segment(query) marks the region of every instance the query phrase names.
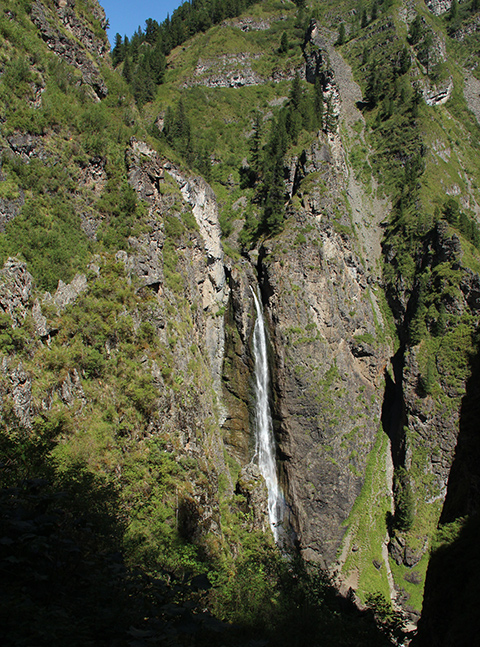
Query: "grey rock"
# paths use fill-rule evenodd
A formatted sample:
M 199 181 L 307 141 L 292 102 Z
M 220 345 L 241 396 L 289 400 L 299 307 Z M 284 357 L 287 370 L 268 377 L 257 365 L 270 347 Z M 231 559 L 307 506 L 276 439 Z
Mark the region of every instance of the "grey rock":
M 27 308 L 31 294 L 32 286 L 32 275 L 28 272 L 26 264 L 15 258 L 8 258 L 0 272 L 0 308 L 9 314 L 12 320 L 13 328 L 22 324 L 27 314 Z
M 61 311 L 69 304 L 74 302 L 80 294 L 87 289 L 87 280 L 85 274 L 77 274 L 70 284 L 66 284 L 61 280 L 59 280 L 58 286 L 53 298 L 55 304 Z
M 33 416 L 32 397 L 32 383 L 31 376 L 25 372 L 21 363 L 11 369 L 5 357 L 2 364 L 2 371 L 8 379 L 9 386 L 8 391 L 13 403 L 13 411 L 20 425 L 26 429 L 31 428 Z
M 36 334 L 40 337 L 48 337 L 49 333 L 49 329 L 47 326 L 47 318 L 43 315 L 40 304 L 38 299 L 36 299 L 33 306 L 32 311 L 32 316 L 34 321 Z
M 24 196 L 23 191 L 20 191 L 18 199 L 10 200 L 0 198 L 0 232 L 4 232 L 6 224 L 13 219 L 19 214 L 22 207 L 24 203 Z
M 57 391 L 62 402 L 69 407 L 73 406 L 76 400 L 79 400 L 83 406 L 87 401 L 81 382 L 79 375 L 75 368 L 68 373 L 66 378 L 61 383 L 57 389 Z

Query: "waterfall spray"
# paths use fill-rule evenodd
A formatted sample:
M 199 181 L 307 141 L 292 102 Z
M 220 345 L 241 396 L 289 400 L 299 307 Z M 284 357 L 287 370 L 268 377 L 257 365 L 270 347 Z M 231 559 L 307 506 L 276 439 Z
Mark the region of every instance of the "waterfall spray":
M 261 473 L 265 480 L 268 493 L 268 508 L 270 525 L 276 542 L 278 544 L 284 531 L 282 525 L 285 514 L 285 502 L 278 482 L 275 455 L 275 445 L 273 433 L 273 427 L 269 399 L 269 377 L 265 325 L 261 303 L 255 291 L 251 287 L 255 305 L 257 317 L 254 329 L 253 342 L 255 365 L 255 394 L 256 398 L 255 419 L 255 455 Z

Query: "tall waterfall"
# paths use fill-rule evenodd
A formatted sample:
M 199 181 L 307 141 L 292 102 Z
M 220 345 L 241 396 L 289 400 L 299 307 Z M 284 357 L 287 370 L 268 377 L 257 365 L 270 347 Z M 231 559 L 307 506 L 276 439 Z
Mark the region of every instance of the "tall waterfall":
M 265 480 L 268 492 L 268 507 L 270 524 L 276 543 L 281 543 L 281 539 L 284 532 L 282 525 L 285 513 L 285 502 L 278 481 L 276 468 L 275 447 L 273 428 L 269 399 L 269 377 L 265 326 L 262 307 L 259 298 L 251 287 L 255 305 L 257 317 L 254 329 L 253 342 L 255 365 L 255 391 L 256 399 L 255 422 L 255 457 L 258 461 L 260 471 Z

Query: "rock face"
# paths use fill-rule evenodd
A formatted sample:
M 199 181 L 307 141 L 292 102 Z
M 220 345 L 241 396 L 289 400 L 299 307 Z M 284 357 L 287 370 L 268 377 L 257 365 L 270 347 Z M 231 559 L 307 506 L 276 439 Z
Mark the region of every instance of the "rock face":
M 428 288 L 441 292 L 438 272 L 445 272 L 448 266 L 457 288 L 443 292 L 441 303 L 443 322 L 435 324 L 427 319 L 426 326 L 445 326 L 441 338 L 434 346 L 423 339 L 420 343 L 406 343 L 402 367 L 398 380 L 402 388 L 404 420 L 398 443 L 400 453 L 396 458 L 412 475 L 410 481 L 418 515 L 420 506 L 435 511 L 430 513 L 440 517 L 441 508 L 450 489 L 455 457 L 458 450 L 459 434 L 466 435 L 462 428 L 462 416 L 470 372 L 468 358 L 464 357 L 465 349 L 470 347 L 472 331 L 458 322 L 470 320 L 478 321 L 480 310 L 480 277 L 462 265 L 460 241 L 456 235 L 448 232 L 447 222 L 439 222 L 426 244 L 418 263 L 424 263 L 429 258 L 427 268 L 423 267 L 429 277 Z M 412 531 L 391 541 L 390 550 L 396 560 L 410 567 L 413 554 L 417 562 L 431 546 L 427 530 L 414 522 Z M 396 315 L 406 330 L 413 324 L 408 315 L 418 307 L 421 277 L 410 293 L 400 285 L 391 301 Z M 432 379 L 438 384 L 438 390 L 434 388 Z M 451 352 L 456 357 L 452 365 L 452 359 Z M 397 550 L 400 542 L 402 551 Z
M 342 526 L 361 490 L 366 462 L 380 426 L 381 402 L 378 394 L 385 362 L 385 352 L 377 343 L 374 317 L 363 269 L 348 242 L 321 221 L 314 224 L 308 238 L 314 245 L 299 245 L 299 253 L 291 254 L 286 250 L 288 238 L 282 238 L 262 250 L 260 271 L 262 290 L 270 322 L 275 361 L 274 370 L 275 397 L 274 411 L 280 461 L 284 471 L 284 483 L 289 492 L 298 540 L 305 557 L 331 565 L 343 535 Z M 299 223 L 305 226 L 309 220 L 304 216 Z
M 21 262 L 14 258 L 9 258 L 0 272 L 0 306 L 4 311 L 10 315 L 14 327 L 21 325 L 26 317 L 28 304 L 30 299 L 32 286 L 32 276 L 28 271 L 25 263 Z
M 65 30 L 71 34 L 73 38 L 60 31 L 57 26 L 58 22 L 48 8 L 38 0 L 32 6 L 31 19 L 40 30 L 43 40 L 47 43 L 48 47 L 68 64 L 72 65 L 81 71 L 84 83 L 91 87 L 98 101 L 109 93 L 96 63 L 85 54 L 85 49 L 101 57 L 107 56 L 108 51 L 108 40 L 98 38 L 94 34 L 90 26 L 85 20 L 81 20 L 75 11 L 75 0 L 57 0 L 55 6 L 56 14 L 60 19 Z M 105 27 L 106 22 L 104 13 L 99 5 L 95 2 L 97 14 Z M 81 46 L 77 41 L 81 41 Z
M 223 260 L 223 251 L 220 240 L 221 234 L 218 218 L 218 211 L 215 194 L 206 182 L 201 177 L 187 178 L 171 165 L 166 163 L 165 168 L 178 183 L 184 200 L 191 206 L 203 244 L 203 250 L 206 256 L 206 277 L 203 270 L 201 275 L 196 275 L 197 283 L 202 295 L 202 307 L 205 317 L 205 340 L 210 359 L 213 377 L 213 386 L 221 403 L 222 387 L 221 382 L 224 351 L 224 321 L 223 316 L 228 298 L 228 288 L 225 275 Z M 222 418 L 226 415 L 223 411 Z
M 452 2 L 452 0 L 428 0 L 426 3 L 427 6 L 432 13 L 438 16 L 443 14 L 450 10 Z
M 252 63 L 262 56 L 248 53 L 241 53 L 233 55 L 225 54 L 215 59 L 198 61 L 193 76 L 184 82 L 184 87 L 192 87 L 198 85 L 213 88 L 229 87 L 234 88 L 265 84 L 270 81 L 277 83 L 293 79 L 297 73 L 303 73 L 303 67 L 284 70 L 280 69 L 274 71 L 271 77 L 265 77 L 261 75 L 252 68 Z
M 130 184 L 134 187 L 139 197 L 149 204 L 150 233 L 130 242 L 137 250 L 128 265 L 149 285 L 159 290 L 164 282 L 162 252 L 164 241 L 164 231 L 160 216 L 176 205 L 170 188 L 170 194 L 162 192 L 166 172 L 175 181 L 184 202 L 183 209 L 190 208 L 199 232 L 192 250 L 185 250 L 184 263 L 192 268 L 188 275 L 196 294 L 192 296 L 192 304 L 201 294 L 201 314 L 198 318 L 199 333 L 205 341 L 209 356 L 213 379 L 213 385 L 220 404 L 222 397 L 221 379 L 224 351 L 224 312 L 228 298 L 228 288 L 224 271 L 223 252 L 220 240 L 221 234 L 218 218 L 218 210 L 215 195 L 207 183 L 201 177 L 187 177 L 177 167 L 162 159 L 144 143 L 133 139 L 127 157 Z
M 298 169 L 295 209 L 290 214 L 292 225 L 287 231 L 260 248 L 257 269 L 271 335 L 274 394 L 274 422 L 284 486 L 292 508 L 298 541 L 305 558 L 331 565 L 343 536 L 342 523 L 347 518 L 362 487 L 366 462 L 380 426 L 381 404 L 381 386 L 387 351 L 378 340 L 379 334 L 364 268 L 347 233 L 346 207 L 342 197 L 344 179 L 335 164 L 326 137 L 322 135 L 310 151 L 304 153 Z

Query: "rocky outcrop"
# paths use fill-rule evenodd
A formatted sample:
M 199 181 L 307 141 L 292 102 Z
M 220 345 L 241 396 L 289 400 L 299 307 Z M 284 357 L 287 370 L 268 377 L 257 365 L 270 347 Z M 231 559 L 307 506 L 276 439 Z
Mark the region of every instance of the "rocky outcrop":
M 215 59 L 199 60 L 196 67 L 193 76 L 185 81 L 184 87 L 192 87 L 198 85 L 214 88 L 226 87 L 237 88 L 255 85 L 261 85 L 271 81 L 277 83 L 284 81 L 292 80 L 296 74 L 303 74 L 303 66 L 296 68 L 284 68 L 280 66 L 273 70 L 272 74 L 267 77 L 261 75 L 253 69 L 252 62 L 259 59 L 261 55 L 247 53 L 231 54 L 225 54 Z
M 11 316 L 13 328 L 21 325 L 25 319 L 31 294 L 32 284 L 32 276 L 28 271 L 25 263 L 13 258 L 9 258 L 0 272 L 0 308 Z
M 439 16 L 445 13 L 451 9 L 452 0 L 427 0 L 426 4 L 428 8 L 431 12 L 437 16 Z
M 31 19 L 38 28 L 47 46 L 68 64 L 73 66 L 81 71 L 84 83 L 91 87 L 97 100 L 107 96 L 108 90 L 102 77 L 98 66 L 91 55 L 90 50 L 101 56 L 106 54 L 108 50 L 106 42 L 101 43 L 94 35 L 88 25 L 79 21 L 72 9 L 74 1 L 59 0 L 56 6 L 59 16 L 63 18 L 64 24 L 73 37 L 69 37 L 58 28 L 58 19 L 40 0 L 36 0 L 31 9 Z
M 68 305 L 75 301 L 79 295 L 87 289 L 87 280 L 85 274 L 77 274 L 74 278 L 71 283 L 67 284 L 60 280 L 56 291 L 53 297 L 53 301 L 55 305 L 59 310 L 63 310 Z
M 222 395 L 222 371 L 224 352 L 224 320 L 223 316 L 228 298 L 228 287 L 226 281 L 217 204 L 215 194 L 209 185 L 200 177 L 188 178 L 172 165 L 168 163 L 163 166 L 177 182 L 184 200 L 191 206 L 203 244 L 203 252 L 206 257 L 206 266 L 202 271 L 203 276 L 197 276 L 197 284 L 202 296 L 202 306 L 205 317 L 205 341 L 210 360 L 213 378 L 213 385 L 220 403 Z M 222 419 L 226 414 L 222 409 Z
M 106 30 L 108 22 L 103 8 L 98 2 L 94 0 L 89 3 L 88 11 L 93 19 L 98 22 L 100 29 L 96 31 L 102 35 L 97 35 L 92 28 L 91 24 L 87 22 L 86 15 L 81 13 L 76 0 L 54 0 L 54 6 L 57 15 L 65 29 L 69 32 L 81 43 L 84 48 L 92 54 L 106 58 L 109 52 L 108 40 L 104 31 L 100 30 Z
M 4 420 L 5 414 L 4 402 L 7 396 L 11 397 L 12 409 L 14 419 L 8 422 L 15 420 L 22 430 L 27 430 L 31 428 L 33 419 L 32 392 L 32 381 L 31 377 L 24 369 L 21 362 L 17 364 L 11 363 L 4 357 L 2 361 L 1 369 L 1 373 L 4 379 L 0 387 L 0 414 Z M 12 415 L 9 413 L 7 407 L 7 415 Z
M 260 530 L 264 532 L 268 531 L 268 494 L 266 485 L 258 467 L 252 463 L 248 463 L 240 472 L 236 486 L 235 492 L 244 498 L 244 503 L 238 504 L 246 516 L 246 524 L 248 524 L 250 530 Z
M 473 16 L 467 21 L 457 30 L 451 36 L 456 40 L 461 42 L 467 37 L 480 31 L 480 17 L 478 14 Z
M 38 158 L 44 160 L 46 156 L 43 145 L 43 136 L 33 135 L 29 133 L 16 132 L 8 137 L 7 139 L 11 152 L 15 155 L 20 157 L 23 161 L 27 162 L 32 158 Z
M 229 453 L 243 466 L 252 459 L 254 442 L 251 420 L 253 397 L 250 377 L 253 373 L 253 359 L 251 353 L 251 339 L 254 323 L 254 312 L 251 288 L 257 285 L 257 279 L 254 269 L 250 263 L 246 260 L 228 266 L 227 274 L 230 290 L 230 295 L 225 318 L 225 350 L 223 366 L 223 384 L 224 398 L 227 414 L 222 428 L 224 441 Z

